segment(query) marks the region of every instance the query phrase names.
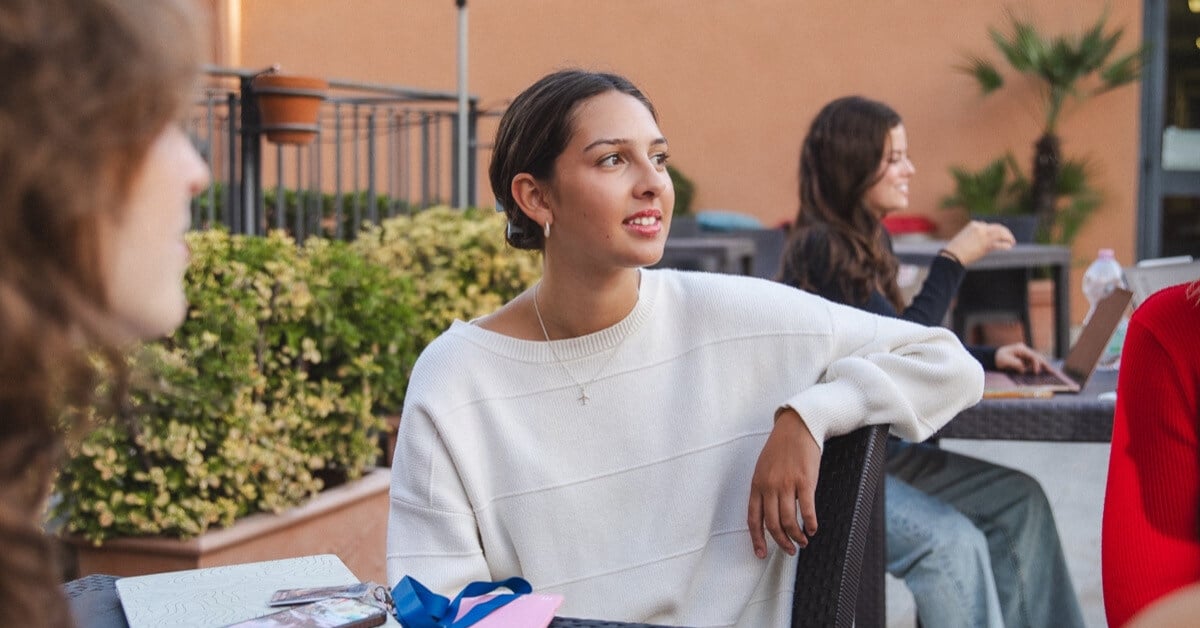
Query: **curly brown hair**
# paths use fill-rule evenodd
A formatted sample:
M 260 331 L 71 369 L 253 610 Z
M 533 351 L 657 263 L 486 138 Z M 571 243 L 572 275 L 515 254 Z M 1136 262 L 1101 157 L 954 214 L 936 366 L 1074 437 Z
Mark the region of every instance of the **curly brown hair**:
M 0 92 L 0 550 L 0 625 L 44 626 L 70 624 L 47 539 L 40 533 L 44 504 L 66 435 L 79 425 L 59 425 L 64 403 L 88 401 L 97 375 L 87 355 L 102 355 L 124 381 L 124 374 L 109 313 L 96 228 L 101 217 L 120 216 L 131 187 L 153 141 L 182 114 L 196 83 L 204 42 L 197 11 L 188 0 L 5 0 L 0 6 L 0 66 L 5 68 L 6 85 Z
M 902 299 L 896 279 L 898 263 L 889 249 L 880 219 L 863 204 L 864 195 L 881 176 L 880 166 L 886 149 L 889 131 L 902 123 L 900 116 L 885 104 L 857 96 L 849 96 L 829 102 L 815 117 L 802 145 L 799 163 L 799 208 L 783 258 L 779 280 L 820 294 L 835 300 L 862 306 L 874 290 L 882 292 L 897 309 L 902 309 Z M 817 277 L 808 263 L 817 255 L 828 262 Z

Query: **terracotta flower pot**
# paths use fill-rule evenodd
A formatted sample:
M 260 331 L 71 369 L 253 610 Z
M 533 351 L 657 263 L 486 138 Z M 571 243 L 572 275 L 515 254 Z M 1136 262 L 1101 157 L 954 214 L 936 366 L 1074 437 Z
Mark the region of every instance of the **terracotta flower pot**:
M 318 78 L 270 74 L 262 74 L 253 79 L 253 88 L 257 97 L 261 120 L 261 128 L 271 142 L 302 145 L 310 143 L 316 136 L 318 125 L 318 112 L 328 86 L 327 81 Z

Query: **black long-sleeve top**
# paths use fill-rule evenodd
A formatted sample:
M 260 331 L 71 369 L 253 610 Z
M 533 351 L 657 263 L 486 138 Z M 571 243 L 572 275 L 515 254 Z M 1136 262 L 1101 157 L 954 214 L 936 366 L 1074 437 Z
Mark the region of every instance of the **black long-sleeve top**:
M 840 287 L 828 265 L 829 253 L 826 239 L 811 232 L 805 242 L 806 257 L 803 272 L 807 275 L 815 293 L 829 300 L 849 305 L 880 315 L 899 318 L 927 326 L 940 325 L 947 313 L 951 302 L 961 283 L 966 271 L 962 265 L 948 257 L 939 255 L 934 258 L 922 287 L 908 307 L 900 313 L 879 289 L 871 291 L 865 303 L 855 303 Z M 992 347 L 967 345 L 966 350 L 988 370 L 994 370 L 996 349 Z M 891 252 L 891 239 L 884 234 L 885 245 Z M 784 276 L 784 282 L 799 288 L 796 282 Z

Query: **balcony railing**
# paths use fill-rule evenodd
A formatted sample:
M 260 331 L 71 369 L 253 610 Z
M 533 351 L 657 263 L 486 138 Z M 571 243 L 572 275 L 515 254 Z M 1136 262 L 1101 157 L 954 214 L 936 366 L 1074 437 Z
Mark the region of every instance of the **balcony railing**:
M 234 233 L 261 234 L 271 229 L 288 229 L 299 241 L 312 234 L 341 238 L 352 237 L 363 223 L 440 204 L 475 205 L 478 155 L 477 131 L 479 120 L 495 114 L 479 112 L 477 98 L 468 97 L 466 199 L 458 199 L 458 97 L 456 93 L 329 79 L 330 91 L 320 110 L 316 139 L 309 145 L 282 145 L 269 142 L 261 131 L 252 80 L 260 71 L 209 66 L 187 127 L 212 171 L 214 184 L 193 202 L 193 227 L 202 229 L 222 223 Z

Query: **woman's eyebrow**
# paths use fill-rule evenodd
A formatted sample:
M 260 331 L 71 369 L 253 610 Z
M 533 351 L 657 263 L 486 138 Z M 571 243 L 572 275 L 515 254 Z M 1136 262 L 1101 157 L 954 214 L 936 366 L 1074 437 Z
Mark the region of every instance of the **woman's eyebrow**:
M 617 146 L 623 146 L 632 142 L 630 140 L 619 138 L 601 138 L 590 143 L 583 148 L 584 153 L 598 146 L 604 145 Z M 650 146 L 654 146 L 667 144 L 665 137 L 658 137 L 650 142 Z

